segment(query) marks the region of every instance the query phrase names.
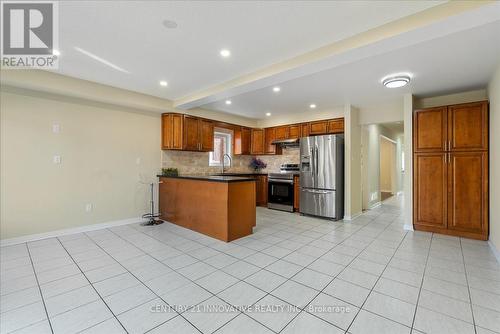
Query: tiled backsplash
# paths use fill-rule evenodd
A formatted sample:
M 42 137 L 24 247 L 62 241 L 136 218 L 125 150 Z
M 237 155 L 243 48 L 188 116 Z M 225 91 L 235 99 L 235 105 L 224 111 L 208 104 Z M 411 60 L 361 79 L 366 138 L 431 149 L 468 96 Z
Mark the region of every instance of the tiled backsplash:
M 211 167 L 208 165 L 209 157 L 209 152 L 203 152 L 169 151 L 162 151 L 162 168 L 177 168 L 180 174 L 209 174 L 218 173 L 221 171 L 221 167 Z M 280 165 L 286 163 L 299 163 L 299 148 L 283 148 L 283 152 L 282 155 L 271 156 L 267 155 L 257 156 L 267 163 L 267 168 L 262 172 L 266 173 L 279 171 Z M 254 171 L 248 167 L 251 160 L 252 156 L 232 156 L 232 166 L 226 171 L 237 173 L 250 173 Z

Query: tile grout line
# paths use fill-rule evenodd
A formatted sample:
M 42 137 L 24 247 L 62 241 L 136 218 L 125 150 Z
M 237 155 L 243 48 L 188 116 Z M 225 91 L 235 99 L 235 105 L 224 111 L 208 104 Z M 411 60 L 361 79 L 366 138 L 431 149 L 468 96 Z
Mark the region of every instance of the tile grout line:
M 466 268 L 465 257 L 463 251 L 462 240 L 463 239 L 459 238 L 461 252 L 462 256 L 464 271 L 469 297 L 469 303 L 471 312 L 473 328 L 474 328 L 474 333 L 477 334 L 477 330 L 475 320 L 474 311 L 472 301 L 471 289 L 469 285 L 468 279 L 467 266 Z
M 54 334 L 54 332 L 51 321 L 49 317 L 44 297 L 41 290 L 40 285 L 33 261 L 31 254 L 30 247 L 29 249 L 28 243 L 25 243 L 25 246 L 28 252 L 28 253 L 32 267 L 37 284 L 37 285 L 45 312 L 50 328 L 52 334 Z M 25 328 L 34 324 L 30 324 L 30 325 L 22 328 Z
M 280 332 L 284 330 L 292 321 L 300 315 L 310 303 L 322 293 L 323 293 L 324 289 L 336 279 L 360 254 L 374 242 L 375 242 L 376 238 L 375 238 L 369 243 L 355 256 L 353 258 L 347 265 L 345 265 L 343 269 L 332 278 L 329 282 L 319 293 L 315 295 L 313 299 L 305 305 L 303 309 L 285 325 Z M 352 233 L 340 243 L 331 248 L 329 251 L 331 251 L 341 244 L 346 240 L 353 236 L 353 235 L 369 225 L 375 218 L 373 218 L 367 223 Z M 338 328 L 343 329 L 315 315 L 305 311 L 305 312 L 309 314 Z M 379 236 L 382 232 L 386 230 L 390 224 L 389 224 L 376 236 Z M 349 246 L 349 247 L 356 248 L 356 247 Z M 377 218 L 380 214 L 376 216 Z M 305 269 L 304 267 L 301 271 Z M 276 287 L 273 291 L 277 289 Z M 292 276 L 293 277 L 296 275 Z M 346 303 L 349 304 L 351 303 Z
M 346 330 L 346 334 L 348 332 L 351 327 L 361 311 L 362 310 L 364 310 L 368 312 L 373 313 L 368 310 L 363 309 L 363 307 L 370 296 L 372 294 L 373 290 L 387 268 L 397 252 L 401 245 L 404 241 L 406 238 L 408 234 L 408 232 L 406 231 L 400 241 L 397 247 L 395 248 L 393 253 L 389 260 L 380 274 L 375 282 L 372 286 L 367 296 L 359 308 L 358 312 L 356 314 Z M 377 237 L 383 233 L 387 228 L 385 228 Z M 382 315 L 377 314 L 375 313 L 378 317 Z M 392 319 L 388 319 L 395 322 L 397 322 Z M 387 319 L 389 318 L 382 316 Z
M 427 271 L 428 261 L 429 260 L 431 251 L 432 243 L 434 239 L 434 233 L 432 233 L 431 236 L 427 253 L 424 270 L 421 281 L 420 286 L 417 297 L 415 310 L 413 316 L 411 328 L 414 329 L 417 311 L 419 306 L 419 303 L 425 277 L 426 271 Z
M 99 297 L 104 304 L 108 309 L 113 316 L 118 322 L 125 331 L 127 334 L 128 332 L 121 322 L 119 320 L 106 302 L 101 295 L 96 289 L 85 273 L 74 259 L 59 238 L 56 238 L 59 243 L 81 272 L 82 274 L 88 282 L 89 284 Z M 93 327 L 101 323 L 110 319 L 112 318 L 108 318 L 99 323 L 93 325 L 89 327 L 82 329 L 82 331 Z M 91 303 L 90 301 L 89 303 L 83 305 L 85 305 Z M 77 307 L 72 310 L 79 308 Z

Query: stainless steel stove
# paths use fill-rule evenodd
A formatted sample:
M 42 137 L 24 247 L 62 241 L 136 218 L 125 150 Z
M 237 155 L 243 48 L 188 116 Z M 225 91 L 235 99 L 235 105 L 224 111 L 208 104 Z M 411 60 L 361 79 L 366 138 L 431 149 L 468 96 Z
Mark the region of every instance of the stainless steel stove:
M 294 196 L 294 175 L 299 175 L 299 164 L 284 164 L 280 166 L 280 173 L 268 173 L 268 208 L 273 209 L 291 212 L 293 212 Z

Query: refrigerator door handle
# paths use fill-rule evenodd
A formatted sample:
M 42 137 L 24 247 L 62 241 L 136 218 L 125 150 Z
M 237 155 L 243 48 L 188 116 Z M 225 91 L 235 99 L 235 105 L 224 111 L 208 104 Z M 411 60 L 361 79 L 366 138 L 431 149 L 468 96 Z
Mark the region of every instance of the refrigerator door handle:
M 303 191 L 316 194 L 327 194 L 331 192 L 332 192 L 334 191 L 318 190 L 306 189 L 302 189 Z

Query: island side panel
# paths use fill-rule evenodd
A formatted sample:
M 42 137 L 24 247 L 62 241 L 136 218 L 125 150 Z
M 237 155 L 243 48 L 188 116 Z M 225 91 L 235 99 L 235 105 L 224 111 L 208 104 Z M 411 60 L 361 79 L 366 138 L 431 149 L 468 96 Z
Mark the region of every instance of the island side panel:
M 228 241 L 228 215 L 227 211 L 228 205 L 228 183 L 163 177 L 165 178 L 161 178 L 159 197 L 161 219 L 215 238 L 224 241 Z
M 255 199 L 256 185 L 254 181 L 245 182 L 229 183 L 228 188 L 228 241 L 231 241 L 252 234 L 253 228 L 256 224 L 256 206 Z

